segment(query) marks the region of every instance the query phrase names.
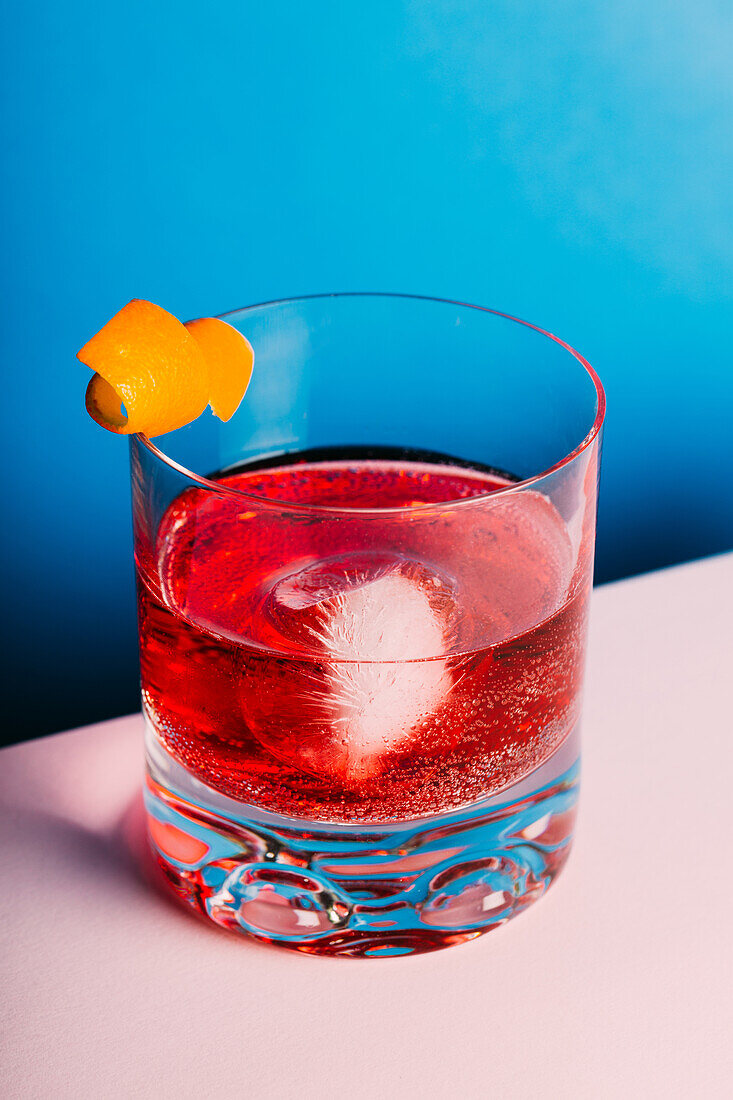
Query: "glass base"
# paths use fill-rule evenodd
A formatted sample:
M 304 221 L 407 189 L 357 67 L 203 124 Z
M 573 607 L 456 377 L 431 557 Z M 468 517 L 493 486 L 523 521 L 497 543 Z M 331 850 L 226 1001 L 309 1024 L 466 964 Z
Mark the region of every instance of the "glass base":
M 385 824 L 342 825 L 281 817 L 225 797 L 193 777 L 165 750 L 149 726 L 147 732 L 148 774 L 144 798 L 153 853 L 179 899 L 221 927 L 270 943 L 313 954 L 371 957 L 417 954 L 470 940 L 506 922 L 542 896 L 562 868 L 570 851 L 576 812 L 579 764 L 577 727 L 545 764 L 519 783 L 496 796 L 456 811 L 419 820 Z

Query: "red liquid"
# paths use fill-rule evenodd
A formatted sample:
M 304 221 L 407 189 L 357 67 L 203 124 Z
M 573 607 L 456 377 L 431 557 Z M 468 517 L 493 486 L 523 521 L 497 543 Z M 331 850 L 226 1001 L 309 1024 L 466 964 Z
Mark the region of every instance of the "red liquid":
M 221 477 L 221 483 L 269 500 L 366 510 L 346 519 L 330 512 L 289 511 L 245 497 L 189 488 L 171 505 L 160 527 L 155 555 L 138 561 L 142 684 L 146 713 L 166 749 L 197 778 L 229 796 L 280 813 L 330 821 L 390 820 L 443 812 L 495 793 L 518 781 L 545 761 L 564 740 L 577 718 L 582 673 L 590 534 L 575 546 L 560 515 L 547 498 L 532 490 L 484 496 L 509 483 L 485 472 L 417 462 L 344 460 L 282 466 Z M 440 510 L 429 505 L 460 498 L 467 502 Z M 410 511 L 391 513 L 365 511 L 392 507 Z

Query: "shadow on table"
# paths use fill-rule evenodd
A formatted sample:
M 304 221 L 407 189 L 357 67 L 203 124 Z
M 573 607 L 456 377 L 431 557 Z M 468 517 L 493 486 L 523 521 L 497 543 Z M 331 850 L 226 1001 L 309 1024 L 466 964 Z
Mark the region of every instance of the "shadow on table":
M 159 905 L 165 908 L 167 919 L 178 919 L 191 929 L 206 929 L 207 935 L 224 936 L 255 950 L 274 950 L 245 936 L 233 936 L 180 903 L 168 885 L 149 847 L 141 786 L 142 772 L 138 755 L 140 715 L 112 722 L 101 737 L 95 727 L 4 750 L 0 775 L 0 860 L 10 881 L 17 875 L 37 884 L 39 891 L 60 897 L 78 896 L 95 909 L 148 905 L 152 920 Z
M 0 796 L 0 813 L 4 821 L 4 844 L 26 874 L 43 876 L 44 880 L 62 875 L 65 886 L 89 895 L 98 894 L 101 904 L 124 905 L 132 889 L 138 902 L 143 895 L 192 927 L 196 925 L 214 935 L 223 935 L 224 931 L 184 908 L 168 888 L 149 848 L 142 795 L 138 791 L 109 831 L 97 831 L 61 815 L 43 810 L 14 805 Z M 255 945 L 241 937 L 250 947 Z

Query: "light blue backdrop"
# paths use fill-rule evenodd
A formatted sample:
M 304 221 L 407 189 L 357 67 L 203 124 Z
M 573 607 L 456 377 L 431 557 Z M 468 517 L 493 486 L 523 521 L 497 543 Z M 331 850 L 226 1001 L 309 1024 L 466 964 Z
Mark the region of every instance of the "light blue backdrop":
M 151 299 L 187 318 L 291 293 L 370 288 L 443 295 L 494 306 L 547 327 L 578 347 L 600 370 L 609 398 L 597 568 L 600 581 L 727 549 L 733 545 L 731 306 L 731 12 L 729 4 L 574 0 L 301 2 L 61 4 L 40 0 L 4 14 L 3 391 L 8 503 L 3 541 L 9 683 L 3 694 L 16 714 L 6 735 L 20 737 L 131 709 L 137 704 L 126 445 L 90 423 L 82 405 L 87 373 L 73 357 L 80 344 L 133 295 Z

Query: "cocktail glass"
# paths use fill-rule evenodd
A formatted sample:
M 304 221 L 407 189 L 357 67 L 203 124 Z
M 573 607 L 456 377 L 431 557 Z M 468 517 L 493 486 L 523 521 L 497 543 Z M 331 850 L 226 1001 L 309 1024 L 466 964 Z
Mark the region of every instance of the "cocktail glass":
M 502 924 L 541 896 L 563 867 L 571 846 L 578 790 L 579 724 L 604 398 L 596 373 L 571 347 L 531 325 L 496 312 L 449 301 L 397 295 L 342 294 L 277 301 L 223 315 L 254 345 L 254 379 L 238 414 L 227 424 L 208 416 L 154 443 L 139 435 L 130 440 L 147 765 L 145 796 L 152 849 L 172 888 L 188 906 L 223 927 L 308 953 L 373 957 L 417 953 L 465 941 Z

